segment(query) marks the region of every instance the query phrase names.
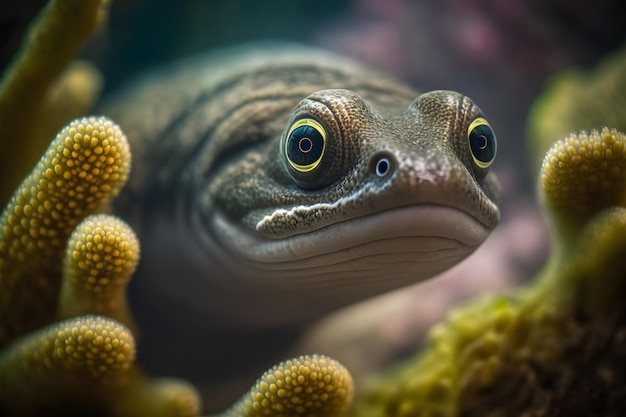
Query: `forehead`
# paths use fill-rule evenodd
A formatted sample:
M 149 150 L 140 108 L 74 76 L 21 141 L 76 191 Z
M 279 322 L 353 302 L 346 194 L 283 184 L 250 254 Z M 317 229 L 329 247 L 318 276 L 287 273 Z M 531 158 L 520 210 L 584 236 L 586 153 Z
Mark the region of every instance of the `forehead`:
M 449 140 L 451 135 L 460 135 L 464 134 L 469 122 L 481 112 L 468 97 L 453 91 L 437 91 L 419 95 L 410 102 L 400 100 L 390 103 L 371 102 L 352 91 L 344 90 L 322 90 L 308 96 L 294 112 L 294 118 L 300 118 L 302 113 L 316 115 L 337 121 L 343 128 L 343 132 L 349 140 L 360 140 L 365 145 L 375 142 L 386 142 L 390 145 L 411 148 L 425 146 L 445 147 L 450 145 Z

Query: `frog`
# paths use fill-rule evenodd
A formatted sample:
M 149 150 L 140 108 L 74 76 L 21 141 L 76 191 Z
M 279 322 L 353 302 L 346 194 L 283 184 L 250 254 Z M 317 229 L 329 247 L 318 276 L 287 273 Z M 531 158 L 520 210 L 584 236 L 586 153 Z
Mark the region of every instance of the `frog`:
M 44 396 L 46 401 L 82 398 L 81 391 L 103 392 L 99 405 L 123 413 L 106 399 L 121 396 L 123 404 L 147 397 L 146 389 L 169 404 L 178 402 L 181 391 L 189 404 L 184 414 L 194 415 L 199 403 L 189 385 L 148 382 L 134 364 L 136 337 L 141 362 L 150 373 L 190 377 L 195 382 L 212 381 L 220 396 L 220 387 L 233 385 L 228 378 L 246 372 L 256 378 L 259 369 L 267 369 L 309 324 L 341 306 L 431 277 L 467 257 L 498 223 L 497 182 L 489 168 L 496 156 L 496 137 L 482 112 L 469 98 L 452 90 L 421 94 L 400 81 L 334 54 L 296 45 L 255 45 L 198 56 L 158 70 L 109 98 L 95 110 L 104 116 L 77 119 L 62 129 L 2 212 L 2 365 L 19 375 L 48 375 L 37 382 L 57 394 Z M 71 33 L 74 14 L 53 1 L 42 20 L 36 22 L 30 44 L 22 56 L 58 59 L 54 68 L 67 65 L 66 56 L 40 55 L 39 45 L 62 43 L 66 35 L 80 41 L 88 35 Z M 131 281 L 132 319 L 123 306 L 126 282 L 135 269 L 124 270 L 124 279 L 114 279 L 115 303 L 102 307 L 98 293 L 111 277 L 85 277 L 80 256 L 96 261 L 95 273 L 138 257 L 137 242 L 141 242 L 140 270 Z M 121 361 L 116 368 L 86 361 L 78 361 L 79 372 L 90 374 L 66 380 L 66 349 L 101 352 L 103 363 Z M 25 59 L 6 84 L 29 86 L 21 77 L 52 77 L 38 65 L 30 70 Z M 96 22 L 101 21 L 101 3 L 74 3 Z M 90 254 L 94 242 L 117 242 L 122 251 L 104 246 L 105 254 Z M 110 248 L 121 257 L 98 264 Z M 328 361 L 317 357 L 300 361 L 315 367 Z M 19 95 L 8 91 L 2 103 L 15 103 Z M 86 302 L 84 281 L 96 280 Z M 108 211 L 115 216 L 86 218 L 90 213 Z M 44 222 L 52 238 L 43 237 L 38 222 Z M 113 384 L 105 372 L 123 372 Z M 139 239 L 116 241 L 136 231 Z M 40 363 L 29 354 L 54 358 Z M 250 386 L 250 379 L 234 382 L 238 386 Z M 46 212 L 53 199 L 57 211 Z M 18 130 L 28 136 L 24 122 Z
M 131 224 L 142 243 L 142 260 L 130 292 L 138 307 L 136 314 L 142 339 L 151 344 L 159 339 L 160 350 L 145 358 L 145 368 L 161 373 L 175 370 L 191 380 L 204 382 L 240 367 L 258 372 L 282 358 L 276 344 L 289 346 L 310 324 L 343 306 L 435 276 L 469 256 L 487 237 L 499 220 L 497 179 L 490 169 L 498 150 L 495 133 L 481 110 L 470 98 L 454 91 L 439 90 L 420 94 L 400 81 L 330 52 L 294 44 L 256 43 L 188 58 L 161 68 L 106 98 L 98 111 L 117 122 L 130 140 L 133 170 L 128 184 L 115 201 L 113 212 Z M 172 364 L 163 357 L 184 347 L 183 363 Z M 163 341 L 164 331 L 173 337 Z M 210 355 L 220 361 L 204 361 Z

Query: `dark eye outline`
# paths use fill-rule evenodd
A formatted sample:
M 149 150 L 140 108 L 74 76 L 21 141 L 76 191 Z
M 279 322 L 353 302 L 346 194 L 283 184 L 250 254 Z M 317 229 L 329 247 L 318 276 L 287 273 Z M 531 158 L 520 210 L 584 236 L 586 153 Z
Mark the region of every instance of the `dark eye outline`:
M 377 176 L 380 177 L 385 177 L 391 171 L 392 167 L 390 159 L 386 157 L 382 157 L 377 160 L 375 167 L 375 171 Z
M 285 158 L 291 167 L 298 172 L 303 173 L 311 172 L 312 171 L 319 166 L 324 156 L 326 150 L 327 140 L 326 131 L 322 125 L 314 119 L 307 118 L 305 119 L 300 119 L 293 124 L 287 133 L 283 151 L 285 156 Z M 322 151 L 317 160 L 310 164 L 306 165 L 300 165 L 293 162 L 289 157 L 288 150 L 289 140 L 293 132 L 301 126 L 308 126 L 314 128 L 321 136 L 323 140 L 323 146 Z
M 478 117 L 469 124 L 467 133 L 468 143 L 471 155 L 474 162 L 478 167 L 482 169 L 486 169 L 492 164 L 495 159 L 497 152 L 497 140 L 494 132 L 492 128 L 486 119 L 482 117 Z M 489 161 L 484 161 L 480 160 L 475 156 L 473 147 L 472 146 L 471 137 L 473 132 L 475 128 L 480 126 L 487 126 L 491 134 L 491 142 L 493 145 L 493 155 Z M 485 147 L 489 145 L 489 138 L 485 137 Z

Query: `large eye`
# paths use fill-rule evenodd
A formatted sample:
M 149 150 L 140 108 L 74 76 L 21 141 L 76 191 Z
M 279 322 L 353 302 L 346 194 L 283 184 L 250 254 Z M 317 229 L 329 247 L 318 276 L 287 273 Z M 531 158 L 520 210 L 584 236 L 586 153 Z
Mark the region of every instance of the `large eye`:
M 292 125 L 288 132 L 284 147 L 284 151 L 286 159 L 293 169 L 298 172 L 305 173 L 313 170 L 318 167 L 324 155 L 326 147 L 326 132 L 322 125 L 315 120 L 306 118 L 299 120 Z
M 497 146 L 496 137 L 492 129 L 487 120 L 482 117 L 478 117 L 468 126 L 468 139 L 471 155 L 474 162 L 479 168 L 484 169 L 488 168 L 492 163 L 496 156 Z

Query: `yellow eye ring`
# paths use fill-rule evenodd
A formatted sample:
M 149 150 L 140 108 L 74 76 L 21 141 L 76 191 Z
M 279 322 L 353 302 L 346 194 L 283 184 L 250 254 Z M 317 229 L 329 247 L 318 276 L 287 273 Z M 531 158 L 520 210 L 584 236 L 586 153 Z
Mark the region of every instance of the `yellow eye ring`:
M 475 164 L 480 168 L 485 169 L 489 167 L 495 159 L 497 151 L 497 140 L 492 128 L 485 118 L 481 117 L 478 117 L 469 125 L 467 133 L 469 147 L 472 158 Z
M 287 161 L 292 168 L 299 172 L 304 173 L 312 171 L 319 166 L 325 153 L 326 147 L 326 132 L 323 126 L 315 120 L 309 118 L 296 121 L 291 127 L 288 132 L 285 139 L 283 151 Z

